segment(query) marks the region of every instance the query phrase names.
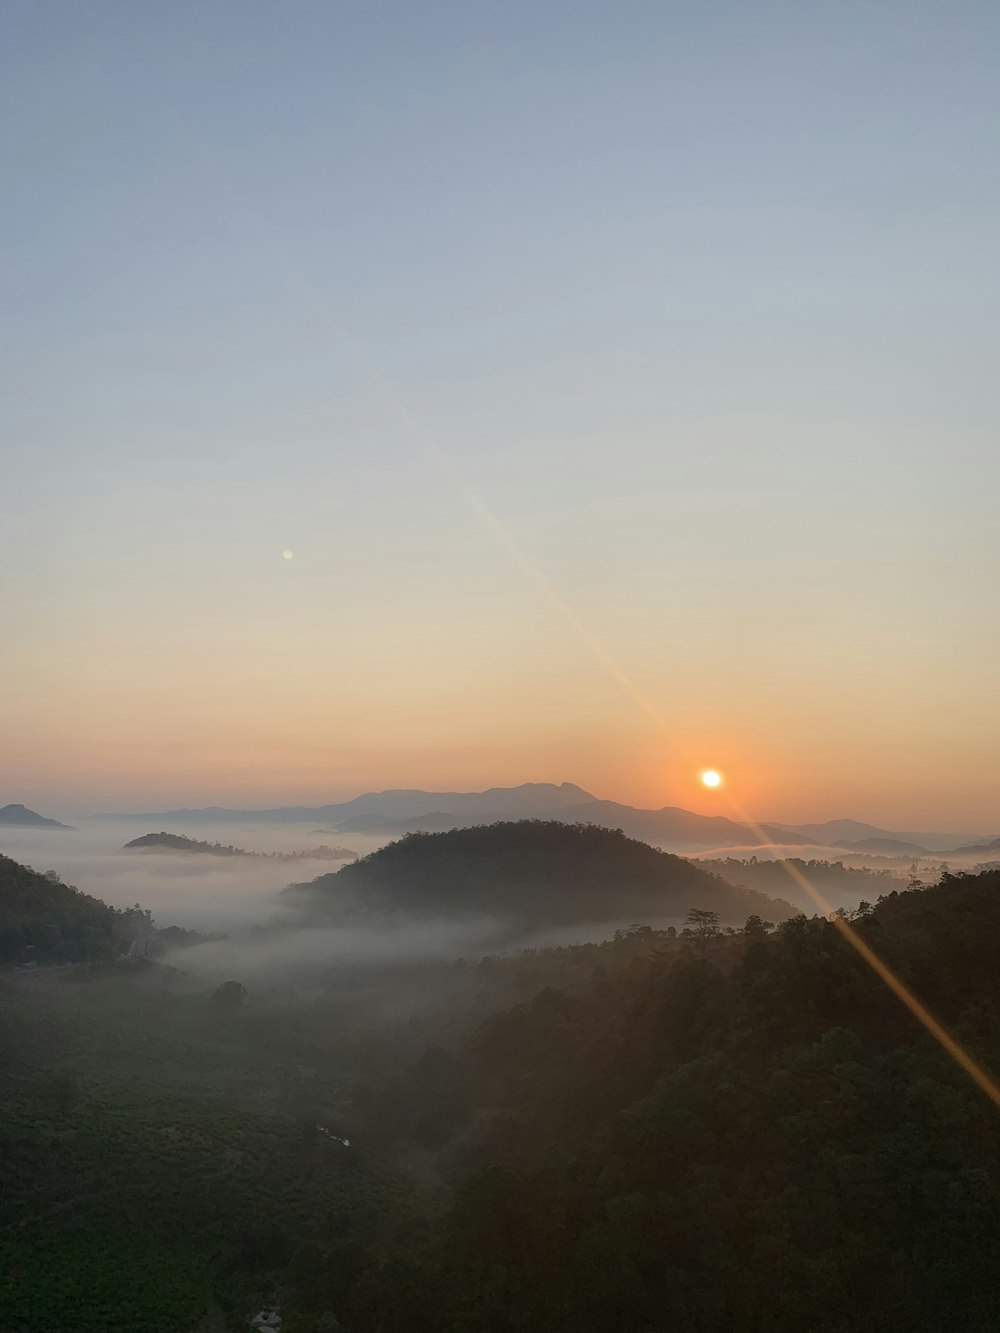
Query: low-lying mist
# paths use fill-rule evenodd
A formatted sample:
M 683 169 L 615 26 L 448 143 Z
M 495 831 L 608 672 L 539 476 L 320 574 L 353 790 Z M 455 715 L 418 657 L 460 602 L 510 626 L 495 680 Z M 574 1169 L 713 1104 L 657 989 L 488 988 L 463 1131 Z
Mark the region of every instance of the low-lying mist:
M 93 820 L 67 831 L 6 827 L 0 831 L 0 852 L 39 871 L 54 870 L 64 881 L 118 908 L 138 904 L 151 910 L 159 927 L 174 925 L 204 931 L 227 931 L 268 921 L 281 911 L 280 890 L 293 881 L 306 880 L 332 869 L 329 860 L 285 862 L 250 858 L 228 858 L 198 853 L 170 853 L 122 850 L 124 844 L 142 833 L 153 831 L 130 821 Z M 198 828 L 193 836 L 258 852 L 288 852 L 305 850 L 332 838 L 328 832 L 307 830 L 300 825 L 256 828 L 222 825 Z M 342 840 L 361 856 L 382 844 L 380 839 L 360 836 Z
M 270 984 L 282 979 L 309 981 L 334 971 L 342 975 L 357 970 L 430 962 L 450 962 L 465 956 L 479 956 L 509 941 L 507 923 L 479 916 L 450 920 L 405 919 L 397 915 L 391 918 L 371 918 L 334 927 L 326 925 L 293 926 L 279 920 L 272 929 L 250 929 L 232 936 L 170 951 L 165 960 L 191 976 L 209 979 L 236 976 L 250 986 L 253 980 Z
M 471 959 L 489 953 L 600 941 L 634 922 L 612 916 L 517 934 L 508 920 L 483 914 L 421 916 L 356 910 L 341 922 L 306 920 L 282 889 L 332 872 L 329 860 L 284 861 L 181 852 L 123 851 L 124 844 L 140 834 L 157 831 L 136 821 L 99 819 L 66 831 L 9 827 L 0 830 L 0 851 L 40 871 L 54 870 L 66 882 L 114 906 L 149 908 L 158 927 L 174 926 L 228 937 L 171 952 L 167 960 L 194 979 L 210 980 L 237 977 L 249 986 L 371 968 Z M 721 863 L 743 860 L 776 861 L 794 857 L 890 871 L 883 885 L 849 884 L 815 873 L 817 885 L 832 907 L 852 909 L 862 900 L 904 885 L 912 871 L 905 859 L 854 855 L 836 848 L 749 845 L 721 848 L 693 857 L 730 879 L 781 896 L 811 914 L 817 910 L 788 877 L 757 878 L 723 870 Z M 298 825 L 197 825 L 191 836 L 260 853 L 300 852 L 326 842 L 345 844 L 362 857 L 390 839 L 371 835 L 341 834 L 335 829 Z M 937 878 L 940 860 L 920 857 L 919 873 L 927 882 Z M 682 916 L 643 920 L 655 929 L 684 925 Z M 953 859 L 955 869 L 968 868 Z

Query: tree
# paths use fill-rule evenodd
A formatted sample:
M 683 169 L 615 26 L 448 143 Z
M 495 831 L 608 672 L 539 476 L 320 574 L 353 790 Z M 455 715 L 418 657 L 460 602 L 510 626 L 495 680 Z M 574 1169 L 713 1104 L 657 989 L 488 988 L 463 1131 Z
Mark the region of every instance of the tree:
M 242 984 L 231 979 L 219 986 L 211 997 L 211 1006 L 220 1013 L 231 1013 L 240 1008 L 247 996 L 247 991 Z
M 765 939 L 770 931 L 773 930 L 773 923 L 764 921 L 758 914 L 751 914 L 747 919 L 743 929 L 743 935 L 753 942 Z
M 720 933 L 719 913 L 714 911 L 705 909 L 692 908 L 687 912 L 686 923 L 695 938 L 699 941 L 701 953 L 704 957 L 707 946 L 708 940 Z

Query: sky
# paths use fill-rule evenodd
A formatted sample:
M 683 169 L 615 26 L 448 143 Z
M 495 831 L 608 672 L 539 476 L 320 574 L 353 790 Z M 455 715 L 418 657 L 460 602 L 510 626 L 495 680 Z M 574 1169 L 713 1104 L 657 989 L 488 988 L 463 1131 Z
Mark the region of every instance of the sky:
M 1000 158 L 1000 10 L 992 3 L 521 2 L 125 3 L 6 0 L 0 8 L 0 467 L 3 529 L 0 796 L 58 813 L 200 804 L 318 803 L 395 785 L 463 790 L 524 781 L 575 781 L 604 798 L 785 820 L 850 816 L 901 828 L 950 824 L 1000 832 L 1000 574 L 997 537 Z M 717 794 L 696 782 L 706 765 L 727 777 Z

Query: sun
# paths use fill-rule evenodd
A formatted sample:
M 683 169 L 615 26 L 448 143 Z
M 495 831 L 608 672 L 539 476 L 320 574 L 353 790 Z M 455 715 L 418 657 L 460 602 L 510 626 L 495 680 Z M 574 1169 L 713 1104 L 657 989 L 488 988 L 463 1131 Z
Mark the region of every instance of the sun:
M 704 786 L 713 789 L 718 788 L 722 782 L 722 776 L 718 771 L 711 769 L 703 771 L 700 775 L 700 780 Z

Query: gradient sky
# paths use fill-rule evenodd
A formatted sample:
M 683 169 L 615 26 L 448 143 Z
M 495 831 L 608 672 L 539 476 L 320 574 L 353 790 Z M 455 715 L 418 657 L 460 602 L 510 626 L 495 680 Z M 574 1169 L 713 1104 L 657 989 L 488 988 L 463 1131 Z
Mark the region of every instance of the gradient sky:
M 4 0 L 0 10 L 3 627 L 0 797 L 64 812 L 193 803 L 324 801 L 387 785 L 469 788 L 525 780 L 574 780 L 605 797 L 729 813 L 693 776 L 707 763 L 726 771 L 730 793 L 760 818 L 858 818 L 1000 831 L 1000 618 L 998 611 L 1000 108 L 1000 10 L 995 3 L 689 3 L 172 1 L 168 4 Z

